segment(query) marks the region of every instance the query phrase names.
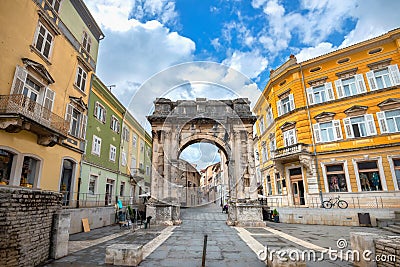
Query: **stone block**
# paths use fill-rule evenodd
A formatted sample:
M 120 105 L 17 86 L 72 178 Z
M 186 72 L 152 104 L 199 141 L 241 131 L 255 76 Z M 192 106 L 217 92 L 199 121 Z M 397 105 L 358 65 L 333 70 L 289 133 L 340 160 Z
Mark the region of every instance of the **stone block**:
M 371 251 L 370 259 L 374 259 L 376 254 L 375 247 L 375 242 L 379 237 L 379 235 L 377 234 L 361 232 L 350 232 L 351 249 L 354 251 L 358 251 L 359 255 L 364 255 L 363 253 L 367 250 Z M 365 257 L 360 256 L 360 260 L 358 262 L 356 261 L 353 262 L 354 266 L 363 267 L 372 267 L 376 266 L 376 262 L 372 261 L 367 261 L 363 258 Z
M 114 244 L 107 247 L 106 250 L 105 263 L 110 264 L 124 266 L 138 266 L 143 259 L 143 246 L 135 244 Z

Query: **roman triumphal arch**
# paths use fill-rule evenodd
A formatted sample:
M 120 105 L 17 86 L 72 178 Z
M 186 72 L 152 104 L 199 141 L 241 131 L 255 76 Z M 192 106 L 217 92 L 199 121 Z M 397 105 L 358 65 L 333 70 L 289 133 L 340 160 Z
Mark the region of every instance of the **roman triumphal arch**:
M 257 118 L 251 114 L 249 102 L 245 97 L 232 100 L 207 100 L 201 97 L 194 100 L 182 100 L 174 101 L 164 98 L 157 98 L 154 102 L 154 113 L 147 117 L 152 127 L 153 144 L 151 186 L 151 197 L 147 206 L 147 216 L 152 216 L 155 223 L 164 224 L 180 224 L 180 199 L 182 187 L 178 185 L 177 181 L 180 177 L 178 164 L 180 152 L 189 145 L 198 142 L 210 142 L 217 146 L 226 158 L 226 166 L 228 181 L 228 198 L 229 208 L 227 224 L 231 225 L 244 226 L 262 226 L 262 210 L 258 203 L 257 185 L 255 177 L 253 146 L 253 125 Z

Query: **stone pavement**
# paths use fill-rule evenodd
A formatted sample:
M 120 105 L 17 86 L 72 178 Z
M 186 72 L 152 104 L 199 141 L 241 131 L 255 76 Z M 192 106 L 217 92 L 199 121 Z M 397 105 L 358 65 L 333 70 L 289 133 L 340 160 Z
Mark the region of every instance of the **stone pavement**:
M 142 262 L 139 266 L 169 266 L 173 267 L 180 266 L 201 266 L 202 260 L 203 242 L 204 234 L 208 235 L 206 262 L 206 266 L 266 266 L 263 262 L 258 259 L 256 254 L 246 245 L 237 234 L 235 229 L 226 225 L 227 214 L 221 212 L 221 208 L 213 204 L 203 207 L 199 207 L 181 210 L 182 225 L 174 229 L 173 234 L 159 247 Z
M 303 251 L 313 249 L 316 253 L 316 258 L 320 257 L 322 251 L 328 248 L 337 249 L 337 240 L 341 238 L 345 239 L 349 246 L 342 251 L 350 250 L 350 232 L 369 232 L 381 235 L 392 235 L 394 234 L 378 228 L 290 224 L 267 222 L 266 227 L 258 228 L 248 228 L 230 227 L 226 225 L 227 214 L 221 212 L 221 207 L 213 204 L 206 206 L 181 210 L 182 226 L 153 226 L 149 229 L 137 229 L 132 232 L 118 226 L 111 226 L 93 230 L 88 233 L 81 233 L 70 236 L 70 254 L 63 258 L 45 265 L 48 266 L 105 266 L 105 253 L 106 247 L 112 244 L 143 244 L 144 258 L 140 266 L 201 266 L 204 234 L 208 234 L 208 241 L 206 259 L 206 266 L 265 266 L 264 262 L 258 259 L 257 253 L 266 246 L 270 249 L 278 250 L 282 248 L 293 247 Z M 325 266 L 329 267 L 338 266 L 352 266 L 350 262 L 338 259 L 334 261 L 330 260 L 325 253 L 323 262 L 308 261 L 306 266 Z

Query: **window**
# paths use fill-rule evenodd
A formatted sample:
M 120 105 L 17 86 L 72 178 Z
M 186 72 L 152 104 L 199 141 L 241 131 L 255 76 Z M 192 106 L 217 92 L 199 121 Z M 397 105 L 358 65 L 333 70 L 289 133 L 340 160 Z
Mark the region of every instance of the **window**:
M 317 143 L 328 142 L 340 140 L 342 139 L 342 132 L 339 120 L 332 120 L 334 121 L 323 123 L 318 123 L 313 125 L 314 135 L 316 144 Z
M 277 195 L 285 193 L 284 191 L 286 190 L 286 182 L 284 177 L 281 177 L 279 173 L 275 173 L 276 190 Z
M 283 132 L 284 146 L 287 147 L 293 145 L 295 145 L 297 143 L 296 136 L 296 129 L 294 128 Z
M 269 107 L 266 114 L 266 124 L 267 122 L 266 127 L 267 127 L 272 124 L 274 120 L 273 115 L 272 109 L 273 108 Z
M 330 165 L 326 166 L 326 171 L 327 181 L 329 188 L 329 192 L 346 192 L 348 191 L 347 186 L 345 174 L 343 166 L 343 164 L 339 164 L 337 165 Z
M 289 94 L 288 96 L 277 101 L 278 115 L 279 116 L 283 115 L 295 109 L 294 99 L 293 94 Z
M 37 30 L 35 35 L 34 46 L 45 58 L 49 59 L 52 49 L 54 41 L 54 37 L 53 36 L 42 23 L 39 22 Z
M 272 195 L 272 186 L 271 179 L 270 175 L 267 175 L 267 185 L 268 195 Z
M 391 110 L 377 113 L 377 116 L 381 133 L 391 133 L 400 132 L 400 109 L 396 110 Z
M 335 99 L 334 96 L 331 82 L 328 82 L 321 86 L 316 86 L 309 88 L 306 89 L 307 94 L 309 103 L 310 105 L 317 104 L 333 100 Z
M 400 84 L 400 75 L 397 64 L 393 65 L 389 65 L 388 67 L 377 70 L 373 70 L 366 73 L 367 78 L 370 88 L 371 91 L 398 85 Z
M 308 103 L 311 105 L 322 103 L 333 100 L 336 98 L 333 94 L 332 83 L 328 82 L 330 83 L 325 83 L 324 85 L 311 87 L 306 89 L 308 99 Z
M 358 74 L 346 79 L 340 79 L 335 81 L 336 93 L 337 91 L 338 98 L 342 98 L 359 94 L 366 92 L 366 88 L 364 80 L 362 74 Z
M 259 154 L 258 149 L 255 149 L 254 152 L 255 159 L 258 163 L 259 159 Z
M 148 166 L 146 166 L 146 175 L 149 176 L 150 176 L 150 167 Z
M 92 42 L 90 37 L 87 32 L 84 31 L 83 34 L 82 45 L 85 50 L 89 53 L 90 53 L 91 47 L 91 42 Z
M 123 129 L 122 135 L 122 139 L 128 142 L 129 142 L 130 133 L 129 129 L 124 126 Z
M 362 191 L 375 191 L 382 190 L 382 187 L 378 168 L 377 163 L 377 161 L 365 161 L 357 163 L 361 188 Z
M 102 142 L 101 138 L 97 137 L 98 136 L 93 135 L 92 152 L 92 154 L 99 156 L 100 156 L 101 148 L 101 140 Z
M 15 162 L 14 158 L 14 154 L 13 154 L 6 150 L 0 149 L 0 182 L 9 185 L 12 177 L 12 171 L 13 161 Z
M 139 166 L 140 171 L 141 171 L 145 170 L 143 168 L 143 163 L 141 162 L 140 161 Z
M 133 132 L 132 139 L 132 146 L 135 147 L 137 146 L 137 135 L 134 133 Z
M 270 139 L 270 144 L 269 142 L 270 150 L 270 156 L 273 157 L 273 154 L 276 149 L 276 140 L 274 139 Z
M 87 74 L 85 70 L 80 66 L 78 65 L 76 76 L 75 85 L 83 92 L 85 92 L 85 88 L 86 84 Z
M 70 125 L 69 134 L 73 136 L 78 138 L 85 139 L 86 131 L 87 120 L 87 116 L 77 109 L 74 105 L 70 104 L 67 104 L 66 119 L 66 120 L 70 122 Z
M 144 144 L 141 140 L 140 145 L 140 152 L 142 152 L 143 154 L 144 150 Z
M 116 154 L 116 147 L 110 144 L 109 160 L 115 162 Z
M 124 196 L 125 186 L 125 182 L 121 182 L 120 187 L 120 196 L 123 197 Z
M 264 121 L 264 117 L 262 117 L 264 116 L 260 117 L 259 122 L 259 128 L 260 134 L 263 134 L 265 130 Z
M 49 5 L 58 13 L 59 12 L 61 0 L 46 0 Z
M 31 188 L 35 186 L 35 182 L 37 181 L 38 175 L 39 162 L 37 159 L 27 156 L 26 155 L 23 159 L 22 169 L 21 174 L 20 186 L 30 187 Z
M 121 161 L 121 165 L 123 166 L 126 166 L 127 165 L 127 161 L 126 152 L 123 151 L 121 154 L 121 159 L 122 157 Z
M 93 175 L 90 175 L 88 190 L 88 193 L 92 195 L 94 195 L 96 192 L 96 188 L 97 176 Z
M 262 155 L 262 161 L 263 163 L 267 161 L 268 159 L 268 154 L 266 146 L 266 144 L 264 141 L 262 144 L 262 151 L 261 149 Z
M 372 114 L 365 114 L 364 116 L 360 116 L 356 117 L 348 118 L 343 119 L 344 124 L 347 138 L 363 137 L 375 135 L 377 134 L 374 119 Z
M 115 132 L 119 133 L 120 129 L 120 123 L 118 119 L 114 116 L 112 116 L 111 119 L 110 128 Z
M 106 121 L 106 111 L 104 107 L 98 102 L 96 102 L 95 105 L 94 112 L 94 116 L 103 123 L 107 122 Z

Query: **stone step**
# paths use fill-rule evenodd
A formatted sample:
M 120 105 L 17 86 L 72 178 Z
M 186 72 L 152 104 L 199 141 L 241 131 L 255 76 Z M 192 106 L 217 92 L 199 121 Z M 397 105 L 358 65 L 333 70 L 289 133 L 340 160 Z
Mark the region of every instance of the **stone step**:
M 390 231 L 397 234 L 400 234 L 400 230 L 397 229 L 389 226 L 388 227 L 384 227 L 382 228 L 388 231 Z
M 392 224 L 387 227 L 390 227 L 396 229 L 400 231 L 400 224 L 398 223 L 394 223 L 396 224 Z

